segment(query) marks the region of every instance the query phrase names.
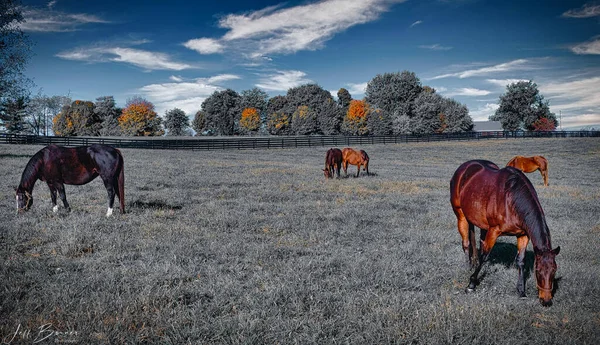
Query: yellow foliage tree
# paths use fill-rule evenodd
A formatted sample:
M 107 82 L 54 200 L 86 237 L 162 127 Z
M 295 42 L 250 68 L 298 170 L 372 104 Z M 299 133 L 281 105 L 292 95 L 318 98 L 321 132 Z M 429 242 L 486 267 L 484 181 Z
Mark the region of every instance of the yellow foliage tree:
M 154 110 L 154 105 L 150 102 L 140 98 L 130 101 L 125 109 L 123 109 L 122 114 L 119 118 L 118 121 L 124 135 L 139 136 L 159 136 L 164 134 L 164 131 L 161 127 L 161 119 Z
M 240 127 L 243 131 L 250 132 L 257 132 L 260 127 L 260 116 L 256 108 L 245 108 L 242 112 L 240 123 Z
M 367 120 L 367 116 L 369 115 L 370 109 L 367 103 L 363 100 L 351 100 L 348 110 L 342 124 L 342 130 L 348 134 L 355 135 L 364 135 L 368 133 Z

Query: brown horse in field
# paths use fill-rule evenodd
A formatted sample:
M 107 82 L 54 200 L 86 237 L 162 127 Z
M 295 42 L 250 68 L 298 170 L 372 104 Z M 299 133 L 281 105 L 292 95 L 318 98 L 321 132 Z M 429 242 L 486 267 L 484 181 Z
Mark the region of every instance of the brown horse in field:
M 358 177 L 360 172 L 361 165 L 368 175 L 369 174 L 368 169 L 369 158 L 366 152 L 362 150 L 358 151 L 351 148 L 344 148 L 342 151 L 343 158 L 342 163 L 345 174 L 347 175 L 348 164 L 355 165 L 357 166 L 357 172 L 356 177 Z
M 457 220 L 458 230 L 462 238 L 462 246 L 468 261 L 476 267 L 466 291 L 473 291 L 478 283 L 478 275 L 498 237 L 504 235 L 517 236 L 517 255 L 515 260 L 518 270 L 517 290 L 521 298 L 525 296 L 524 261 L 527 244 L 531 240 L 535 256 L 535 275 L 540 302 L 544 306 L 551 306 L 554 278 L 557 267 L 554 257 L 560 252 L 560 246 L 552 250 L 549 230 L 535 190 L 531 183 L 520 170 L 510 167 L 501 169 L 493 163 L 485 160 L 474 160 L 463 163 L 456 171 L 450 182 L 450 201 Z M 474 226 L 481 228 L 481 241 L 478 258 Z
M 342 164 L 342 151 L 337 148 L 331 148 L 326 152 L 325 163 L 324 174 L 326 178 L 330 178 L 334 177 L 336 171 L 337 173 L 337 177 L 340 178 L 340 171 Z
M 516 156 L 508 162 L 506 166 L 514 167 L 526 173 L 530 173 L 539 170 L 543 178 L 544 182 L 544 186 L 548 186 L 548 163 L 547 159 L 542 156 L 525 157 L 523 156 Z
M 124 213 L 124 162 L 120 151 L 110 146 L 96 144 L 72 148 L 67 148 L 54 145 L 50 145 L 37 152 L 28 162 L 22 174 L 20 183 L 16 190 L 17 212 L 27 211 L 33 204 L 32 191 L 37 180 L 45 181 L 50 190 L 54 213 L 58 211 L 58 207 L 56 197 L 58 193 L 66 209 L 70 211 L 70 207 L 67 201 L 64 184 L 73 185 L 84 185 L 100 176 L 103 181 L 108 194 L 108 208 L 106 216 L 112 215 L 115 195 L 119 197 L 121 213 Z

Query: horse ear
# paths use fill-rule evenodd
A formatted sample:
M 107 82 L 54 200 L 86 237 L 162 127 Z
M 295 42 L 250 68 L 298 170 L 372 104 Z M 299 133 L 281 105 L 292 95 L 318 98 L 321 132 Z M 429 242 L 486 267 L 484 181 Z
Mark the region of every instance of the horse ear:
M 560 246 L 559 246 L 553 250 L 552 251 L 554 255 L 558 255 L 560 251 Z

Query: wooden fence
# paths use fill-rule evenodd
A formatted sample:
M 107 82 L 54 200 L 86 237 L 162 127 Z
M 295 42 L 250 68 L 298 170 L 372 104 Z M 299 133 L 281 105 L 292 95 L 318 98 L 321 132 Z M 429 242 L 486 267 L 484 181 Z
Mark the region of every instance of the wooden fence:
M 0 134 L 0 144 L 13 144 L 22 145 L 26 144 L 43 145 L 55 144 L 63 146 L 85 146 L 95 144 L 105 144 L 120 148 L 153 149 L 188 150 L 261 149 L 308 147 L 334 147 L 376 144 L 392 144 L 417 142 L 494 139 L 546 137 L 554 138 L 577 137 L 600 137 L 600 131 L 562 131 L 540 132 L 506 132 L 476 132 L 417 135 L 375 136 L 275 136 L 253 137 L 230 137 L 170 138 L 160 137 L 156 138 L 122 137 L 105 138 L 101 137 L 67 137 Z

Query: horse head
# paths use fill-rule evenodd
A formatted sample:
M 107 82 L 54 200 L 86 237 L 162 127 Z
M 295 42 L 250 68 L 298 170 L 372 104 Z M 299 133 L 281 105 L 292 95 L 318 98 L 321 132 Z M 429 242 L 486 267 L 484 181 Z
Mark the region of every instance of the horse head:
M 557 267 L 555 260 L 556 255 L 560 252 L 560 246 L 554 249 L 535 254 L 535 273 L 538 290 L 538 296 L 541 304 L 546 307 L 552 305 L 553 284 Z
M 30 209 L 33 204 L 33 198 L 30 192 L 29 192 L 21 187 L 18 187 L 15 194 L 16 196 L 17 213 L 22 213 L 23 211 L 27 211 Z
M 332 177 L 331 172 L 329 169 L 323 169 L 324 173 L 324 175 L 326 178 L 330 178 Z

